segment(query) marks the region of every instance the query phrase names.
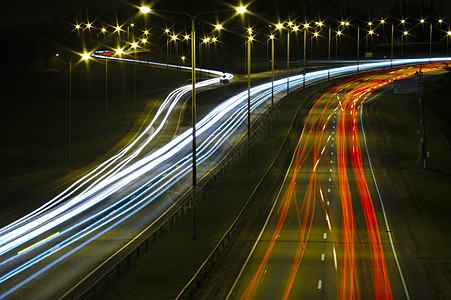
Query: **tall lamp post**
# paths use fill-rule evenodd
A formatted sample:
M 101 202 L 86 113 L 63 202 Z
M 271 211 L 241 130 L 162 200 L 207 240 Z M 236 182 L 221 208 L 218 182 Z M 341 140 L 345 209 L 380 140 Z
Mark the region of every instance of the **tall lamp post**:
M 338 38 L 342 35 L 342 31 L 341 30 L 337 30 L 335 37 L 336 42 L 335 53 L 336 51 L 335 55 L 336 53 L 335 59 L 337 62 L 338 58 Z
M 409 31 L 404 31 L 401 37 L 401 58 L 405 57 L 403 55 L 403 40 L 404 36 L 405 36 L 407 40 L 408 32 Z
M 432 41 L 433 25 L 431 21 L 430 26 L 430 32 L 429 41 L 430 39 L 429 48 L 429 57 L 431 61 L 432 55 Z
M 251 36 L 251 31 L 249 31 L 248 30 L 249 34 L 247 41 L 247 86 L 248 90 L 247 111 L 247 122 L 248 128 L 247 133 L 248 131 L 247 142 L 248 164 L 248 173 L 250 173 L 250 148 L 251 128 L 250 107 L 250 100 L 251 76 L 251 49 L 253 38 L 252 34 Z
M 105 140 L 107 140 L 108 122 L 108 56 L 105 56 L 105 102 L 104 121 L 104 134 Z
M 331 27 L 326 25 L 321 21 L 317 21 L 319 22 L 315 22 L 316 25 L 320 27 L 320 31 L 322 30 L 322 26 L 326 26 L 328 29 L 328 80 L 330 80 L 330 60 L 331 54 L 330 56 L 331 48 Z M 319 35 L 319 33 L 317 32 L 314 33 L 315 37 L 318 37 Z
M 71 56 L 69 60 L 69 87 L 68 108 L 68 160 L 69 168 L 71 168 L 72 158 L 72 61 L 73 57 Z M 86 61 L 89 60 L 91 54 L 89 53 L 83 53 L 81 56 L 82 60 Z
M 131 45 L 131 46 L 134 50 L 134 62 L 133 66 L 134 76 L 134 104 L 136 107 L 136 52 L 138 45 L 138 43 L 134 41 L 134 37 L 133 36 L 133 41 Z
M 392 22 L 391 27 L 391 68 L 393 65 L 393 59 L 394 43 L 394 25 Z
M 359 72 L 359 61 L 360 45 L 360 26 L 358 26 L 357 29 L 357 75 Z
M 271 88 L 271 107 L 270 111 L 271 121 L 271 137 L 273 137 L 273 115 L 274 95 L 274 39 L 275 37 L 273 33 L 271 33 L 270 37 L 269 37 L 271 41 L 271 79 L 272 83 Z
M 72 74 L 72 57 L 71 55 L 69 62 L 69 91 L 68 112 L 68 158 L 69 170 L 71 167 L 71 159 L 72 155 L 71 152 L 72 144 L 71 146 L 72 140 Z
M 287 96 L 289 93 L 289 85 L 290 67 L 290 32 L 288 27 L 287 32 Z M 289 27 L 293 25 L 294 24 L 290 21 L 288 24 Z
M 204 14 L 208 14 L 220 12 L 218 10 L 214 11 L 208 11 L 197 13 L 195 16 L 185 12 L 172 11 L 164 10 L 154 10 L 159 12 L 179 14 L 184 15 L 189 17 L 191 21 L 191 63 L 192 97 L 192 154 L 192 174 L 192 217 L 193 229 L 192 236 L 193 240 L 197 240 L 196 217 L 196 202 L 197 194 L 196 196 L 197 186 L 197 177 L 196 166 L 197 162 L 196 151 L 196 47 L 195 42 L 196 44 L 195 22 L 197 17 Z M 150 8 L 143 5 L 140 9 L 141 13 L 146 14 L 151 12 Z M 246 11 L 246 7 L 242 6 L 236 8 L 236 12 L 243 15 Z M 223 11 L 231 11 L 229 10 L 220 10 Z
M 330 68 L 331 52 L 331 28 L 332 27 L 328 26 L 328 80 L 330 80 Z
M 305 83 L 306 69 L 306 48 L 307 34 L 308 28 L 311 26 L 307 23 L 305 23 L 304 26 L 304 34 L 303 51 L 303 87 L 305 87 Z

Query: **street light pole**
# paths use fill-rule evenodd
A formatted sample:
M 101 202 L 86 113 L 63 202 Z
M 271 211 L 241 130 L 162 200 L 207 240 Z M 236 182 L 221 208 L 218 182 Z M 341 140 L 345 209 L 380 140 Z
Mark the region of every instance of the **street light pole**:
M 447 44 L 446 53 L 448 57 L 449 55 L 449 38 L 451 35 L 451 31 L 448 31 L 447 34 Z
M 432 25 L 432 21 L 430 24 L 430 38 L 429 53 L 429 57 L 431 61 L 432 55 L 432 28 L 433 30 Z
M 68 106 L 69 104 L 68 111 L 68 154 L 69 170 L 71 167 L 71 150 L 72 132 L 72 127 L 71 123 L 72 115 L 72 110 L 71 106 L 72 98 L 72 81 L 71 77 L 72 71 L 72 57 L 70 57 L 69 64 L 69 101 Z
M 270 113 L 271 117 L 271 137 L 273 137 L 273 114 L 274 96 L 274 35 L 272 34 L 270 38 L 271 40 L 271 78 L 272 82 L 271 97 L 271 109 Z
M 251 44 L 253 37 L 249 35 L 247 43 L 247 72 L 248 70 L 247 79 L 248 96 L 247 105 L 247 119 L 248 131 L 247 143 L 248 163 L 248 173 L 250 173 L 250 148 L 251 128 L 250 107 L 250 101 L 251 95 L 250 97 L 251 79 Z
M 195 87 L 196 81 L 196 49 L 195 42 L 196 38 L 195 31 L 195 17 L 189 15 L 191 19 L 191 57 L 192 71 L 191 69 L 192 81 L 192 137 L 193 141 L 192 146 L 192 194 L 192 221 L 193 229 L 192 236 L 193 240 L 197 240 L 196 214 L 196 193 L 197 187 L 196 150 L 196 91 Z
M 123 120 L 125 120 L 126 112 L 126 65 L 122 60 L 121 62 L 121 67 L 123 75 Z
M 359 72 L 359 53 L 360 47 L 359 49 L 360 43 L 360 28 L 358 25 L 357 38 L 357 75 Z
M 289 93 L 289 80 L 290 58 L 290 32 L 288 27 L 287 32 L 287 96 Z
M 136 109 L 136 45 L 134 48 L 134 66 L 133 64 L 134 70 L 133 70 L 134 72 L 134 104 Z
M 328 80 L 330 80 L 330 60 L 331 52 L 330 54 L 331 50 L 331 28 L 332 27 L 328 26 Z
M 393 65 L 393 56 L 394 40 L 394 25 L 392 22 L 391 27 L 391 68 Z
M 107 140 L 108 122 L 108 58 L 106 55 L 105 62 L 105 115 L 104 113 L 105 119 L 104 118 L 105 127 L 105 140 Z
M 306 68 L 306 39 L 308 26 L 307 23 L 304 26 L 304 33 L 303 50 L 303 88 L 305 88 L 305 84 Z

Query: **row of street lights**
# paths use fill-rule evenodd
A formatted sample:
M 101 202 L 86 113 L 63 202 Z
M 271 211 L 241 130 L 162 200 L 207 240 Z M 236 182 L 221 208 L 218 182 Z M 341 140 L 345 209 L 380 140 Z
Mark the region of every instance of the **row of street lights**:
M 289 75 L 290 65 L 290 33 L 296 33 L 299 31 L 304 31 L 304 45 L 306 44 L 306 36 L 312 27 L 308 21 L 305 24 L 297 25 L 290 21 L 283 23 L 279 23 L 274 27 L 280 30 L 287 29 L 287 75 Z M 368 22 L 365 36 L 365 52 L 368 53 L 368 36 L 372 39 L 374 35 L 378 36 L 382 35 L 376 30 L 380 26 L 391 25 L 392 29 L 391 42 L 391 58 L 393 58 L 393 51 L 395 22 L 390 23 L 385 20 L 380 20 L 378 25 L 373 22 Z M 168 37 L 166 48 L 167 63 L 169 63 L 169 42 L 185 41 L 188 42 L 190 37 L 186 34 L 179 37 L 179 34 L 171 33 L 169 29 L 164 29 Z M 351 26 L 351 23 L 347 21 L 341 21 L 337 26 L 335 33 L 335 57 L 338 58 L 338 40 L 341 36 L 345 36 L 345 29 Z M 410 34 L 406 27 L 407 21 L 403 19 L 395 26 L 402 26 L 399 37 L 401 41 L 401 57 L 404 57 L 404 42 Z M 149 30 L 145 29 L 142 36 L 138 39 L 133 36 L 133 42 L 127 42 L 131 45 L 135 44 L 134 48 L 139 47 L 144 47 L 148 42 Z M 333 27 L 322 22 L 315 22 L 316 27 L 312 33 L 311 39 L 322 37 L 321 32 L 323 26 L 328 28 L 330 32 Z M 217 42 L 217 37 L 207 37 L 203 37 L 203 43 L 208 49 L 208 44 Z M 429 22 L 430 26 L 429 47 L 429 55 L 432 56 L 432 32 L 433 22 Z M 444 31 L 446 38 L 446 53 L 449 54 L 449 40 L 451 37 L 451 30 Z M 94 27 L 89 21 L 83 29 L 80 24 L 76 25 L 77 30 L 93 29 Z M 123 25 L 112 26 L 114 29 L 113 33 L 120 35 Z M 328 37 L 328 61 L 329 59 L 329 52 L 331 35 L 331 31 Z M 218 30 L 223 29 L 222 25 L 218 24 L 214 28 Z M 421 19 L 419 24 L 427 24 L 425 19 Z M 443 21 L 441 18 L 436 24 L 444 25 Z M 104 35 L 107 31 L 104 26 L 101 29 Z M 304 46 L 303 56 L 305 56 L 306 50 Z M 287 90 L 289 93 L 289 84 L 287 81 Z M 361 28 L 358 27 L 359 34 Z M 313 41 L 310 46 L 313 47 Z M 274 33 L 270 35 L 274 37 Z

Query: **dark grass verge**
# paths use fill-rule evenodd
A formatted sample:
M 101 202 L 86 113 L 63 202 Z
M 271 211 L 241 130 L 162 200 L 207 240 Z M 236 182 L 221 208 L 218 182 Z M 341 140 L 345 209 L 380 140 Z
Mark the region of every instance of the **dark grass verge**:
M 431 114 L 426 115 L 427 130 L 426 141 L 430 156 L 428 160 L 428 169 L 424 169 L 422 163 L 418 163 L 418 137 L 417 132 L 419 119 L 418 97 L 391 94 L 387 93 L 383 95 L 378 108 L 377 116 L 381 122 L 391 158 L 391 163 L 403 176 L 408 185 L 411 196 L 412 207 L 416 208 L 414 213 L 409 209 L 401 211 L 417 251 L 417 257 L 421 262 L 433 287 L 440 299 L 451 299 L 451 241 L 449 231 L 451 227 L 451 205 L 449 193 L 451 189 L 451 150 L 447 136 L 451 129 L 449 121 L 449 110 L 443 109 L 450 104 L 445 102 L 446 97 L 444 90 L 450 95 L 449 75 L 438 71 L 435 75 L 426 75 L 423 96 L 426 106 L 430 108 Z M 443 104 L 442 109 L 438 108 Z
M 183 73 L 177 70 L 136 66 L 136 102 L 134 97 L 133 65 L 126 65 L 125 90 L 125 101 L 123 71 L 119 63 L 108 63 L 108 136 L 105 140 L 104 120 L 105 110 L 105 71 L 103 62 L 92 62 L 88 68 L 82 64 L 74 66 L 72 73 L 72 163 L 69 167 L 68 152 L 68 115 L 69 75 L 67 70 L 59 73 L 28 73 L 13 75 L 6 79 L 4 94 L 1 100 L 3 109 L 0 113 L 0 137 L 2 141 L 0 148 L 0 202 L 3 208 L 2 213 L 8 212 L 26 201 L 30 201 L 54 187 L 55 178 L 59 181 L 69 180 L 84 170 L 101 157 L 118 146 L 137 122 L 142 121 L 152 107 L 165 97 L 169 90 L 168 82 L 172 82 L 171 89 L 182 83 L 190 76 L 189 72 Z

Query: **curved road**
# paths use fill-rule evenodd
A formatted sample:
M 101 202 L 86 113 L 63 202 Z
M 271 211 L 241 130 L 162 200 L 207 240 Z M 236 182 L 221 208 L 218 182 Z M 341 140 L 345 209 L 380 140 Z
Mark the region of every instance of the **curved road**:
M 190 85 L 178 89 L 169 95 L 145 129 L 141 131 L 131 143 L 117 154 L 100 165 L 41 207 L 0 230 L 0 298 L 59 298 L 99 265 L 113 257 L 115 253 L 172 207 L 176 206 L 178 197 L 190 189 L 191 153 L 191 128 L 162 144 L 152 144 L 153 139 L 164 130 L 166 123 L 174 118 L 173 111 L 182 96 L 190 92 Z M 247 104 L 248 93 L 245 91 L 223 102 L 197 123 L 198 174 L 199 178 L 208 172 L 246 132 Z M 271 82 L 252 88 L 250 92 L 252 121 L 270 107 Z M 289 78 L 291 90 L 327 77 L 328 71 L 323 70 Z M 285 94 L 287 78 L 274 82 L 275 102 Z M 356 66 L 331 69 L 330 74 L 336 76 L 356 71 Z M 390 62 L 361 65 L 360 69 L 389 66 Z M 219 78 L 198 83 L 197 87 L 218 85 Z M 395 62 L 401 64 L 413 63 L 412 59 Z M 105 53 L 99 53 L 95 56 L 105 58 Z

